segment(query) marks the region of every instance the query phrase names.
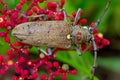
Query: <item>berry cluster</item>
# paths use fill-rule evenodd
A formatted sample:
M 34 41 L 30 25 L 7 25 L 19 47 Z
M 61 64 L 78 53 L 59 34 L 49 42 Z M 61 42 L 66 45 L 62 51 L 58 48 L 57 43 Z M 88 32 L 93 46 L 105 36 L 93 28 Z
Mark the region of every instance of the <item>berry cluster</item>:
M 54 49 L 53 54 L 52 56 L 45 56 L 44 54 L 40 53 L 38 59 L 34 60 L 30 58 L 28 58 L 29 54 L 29 50 L 33 47 L 19 42 L 12 42 L 8 34 L 9 34 L 14 27 L 19 24 L 30 21 L 41 21 L 45 19 L 41 18 L 32 18 L 30 19 L 26 16 L 31 16 L 36 15 L 45 14 L 47 20 L 64 20 L 64 17 L 63 12 L 59 11 L 59 9 L 62 9 L 64 4 L 65 4 L 65 0 L 60 0 L 60 2 L 50 2 L 46 0 L 20 0 L 20 1 L 16 6 L 14 10 L 10 10 L 6 3 L 5 4 L 4 0 L 0 0 L 0 4 L 2 5 L 2 10 L 0 10 L 0 29 L 5 29 L 5 31 L 0 32 L 0 38 L 3 38 L 6 43 L 8 43 L 8 44 L 10 48 L 7 52 L 6 56 L 4 56 L 0 55 L 0 75 L 5 75 L 9 69 L 14 68 L 14 73 L 12 77 L 12 80 L 25 80 L 23 79 L 32 80 L 38 79 L 43 80 L 53 80 L 56 76 L 60 76 L 61 74 L 61 79 L 64 80 L 66 80 L 66 74 L 69 74 L 67 73 L 74 75 L 76 74 L 76 70 L 69 70 L 69 66 L 65 64 L 62 66 L 60 66 L 59 62 L 55 61 L 50 61 L 55 58 L 56 58 L 55 54 L 57 51 L 64 50 L 58 48 Z M 97 34 L 97 30 L 95 28 L 94 32 L 95 36 L 95 40 L 98 47 L 101 48 L 109 44 L 109 41 L 105 39 Z M 42 75 L 39 75 L 38 71 L 41 66 L 49 75 L 43 73 Z M 80 19 L 77 24 L 84 25 L 88 22 L 87 21 L 86 19 Z M 69 17 L 70 21 L 73 21 L 76 14 L 76 12 L 73 12 L 72 15 L 66 15 Z M 45 3 L 46 5 L 46 7 L 45 8 L 41 8 L 40 5 L 41 3 Z M 28 5 L 27 9 L 23 12 L 23 7 L 26 3 Z M 82 46 L 83 49 L 87 47 L 86 43 L 85 42 Z M 91 28 L 93 25 L 95 24 L 91 24 Z M 81 13 L 82 15 L 82 12 Z

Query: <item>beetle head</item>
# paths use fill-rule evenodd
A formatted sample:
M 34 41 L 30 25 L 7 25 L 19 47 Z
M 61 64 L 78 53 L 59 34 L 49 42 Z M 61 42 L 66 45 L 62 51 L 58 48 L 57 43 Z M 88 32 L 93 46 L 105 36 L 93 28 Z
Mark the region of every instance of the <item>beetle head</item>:
M 90 41 L 91 37 L 92 37 L 90 31 L 89 33 L 89 29 L 85 26 L 84 27 L 78 26 L 74 26 L 71 34 L 72 38 L 72 39 L 76 44 L 80 44 L 81 43 Z

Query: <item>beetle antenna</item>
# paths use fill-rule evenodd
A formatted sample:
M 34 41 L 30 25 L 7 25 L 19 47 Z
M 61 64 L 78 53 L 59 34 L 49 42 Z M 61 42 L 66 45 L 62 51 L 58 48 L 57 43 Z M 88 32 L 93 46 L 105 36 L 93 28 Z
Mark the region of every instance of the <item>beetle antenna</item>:
M 98 18 L 97 22 L 96 22 L 94 27 L 91 28 L 91 31 L 93 31 L 100 23 L 103 17 L 107 11 L 111 2 L 111 0 L 108 0 L 108 1 L 104 10 L 100 17 Z
M 79 8 L 74 19 L 73 25 L 77 25 L 76 24 L 80 18 L 81 14 L 80 16 L 81 12 L 81 8 Z
M 68 20 L 66 10 L 64 8 L 62 9 L 64 16 L 64 20 L 67 24 L 68 22 Z
M 94 61 L 92 69 L 92 79 L 90 80 L 94 80 L 95 70 L 97 65 L 96 60 L 97 62 L 97 46 L 94 39 L 94 36 L 92 34 L 92 41 L 94 53 Z

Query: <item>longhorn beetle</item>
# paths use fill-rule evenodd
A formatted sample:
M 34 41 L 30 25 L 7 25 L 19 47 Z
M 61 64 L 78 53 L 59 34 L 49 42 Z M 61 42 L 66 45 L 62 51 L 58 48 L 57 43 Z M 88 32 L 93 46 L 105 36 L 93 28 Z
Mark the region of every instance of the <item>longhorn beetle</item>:
M 92 72 L 92 80 L 94 80 L 94 75 L 96 66 L 97 52 L 97 48 L 96 44 L 94 40 L 93 31 L 100 23 L 102 19 L 102 18 L 105 14 L 108 9 L 109 5 L 111 1 L 112 0 L 108 0 L 108 1 L 104 10 L 102 14 L 95 24 L 95 26 L 91 28 L 89 27 L 77 25 L 76 24 L 80 17 L 80 13 L 81 9 L 79 8 L 77 12 L 72 26 L 68 22 L 67 15 L 65 9 L 62 9 L 62 10 L 64 14 L 64 21 L 44 21 L 28 22 L 17 25 L 12 31 L 12 35 L 19 41 L 23 43 L 24 43 L 39 47 L 38 49 L 43 53 L 48 56 L 52 55 L 52 51 L 51 48 L 56 48 L 54 47 L 69 49 L 73 46 L 75 46 L 76 50 L 79 55 L 81 55 L 80 46 L 81 43 L 91 41 L 93 46 L 94 52 L 94 62 Z M 28 18 L 31 17 L 39 17 L 44 16 L 45 19 L 45 14 L 40 14 L 42 15 L 32 16 L 27 16 L 23 15 L 23 16 Z M 48 52 L 44 51 L 40 46 L 44 46 L 48 47 Z M 82 35 L 77 35 L 77 33 L 79 33 Z M 77 41 L 75 40 L 80 39 Z

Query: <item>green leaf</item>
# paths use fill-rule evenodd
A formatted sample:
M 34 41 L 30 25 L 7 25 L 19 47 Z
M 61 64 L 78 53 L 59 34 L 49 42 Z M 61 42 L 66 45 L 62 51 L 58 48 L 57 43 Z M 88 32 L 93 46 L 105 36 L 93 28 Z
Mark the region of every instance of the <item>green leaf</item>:
M 114 71 L 120 73 L 120 59 L 118 58 L 114 58 L 110 57 L 112 58 L 98 58 L 98 65 L 101 67 Z
M 0 37 L 0 55 L 6 55 L 6 52 L 9 48 L 8 42 L 7 44 L 2 37 L 1 39 Z
M 6 4 L 8 5 L 9 9 L 15 9 L 16 4 L 18 3 L 19 3 L 20 0 L 5 0 Z M 17 2 L 17 3 L 16 3 L 16 2 Z
M 71 51 L 67 52 L 63 51 L 65 52 L 61 52 L 57 53 L 57 60 L 58 60 L 64 63 L 68 64 L 79 72 L 80 74 L 77 76 L 79 76 L 78 79 L 74 79 L 76 80 L 80 80 L 79 77 L 80 79 L 80 75 L 81 73 L 81 77 L 83 78 L 87 77 L 86 76 L 90 78 L 91 76 L 91 70 L 93 63 L 93 58 L 91 54 L 90 53 L 86 53 L 81 56 L 77 56 L 79 55 L 74 51 Z M 98 80 L 96 77 L 95 80 Z

